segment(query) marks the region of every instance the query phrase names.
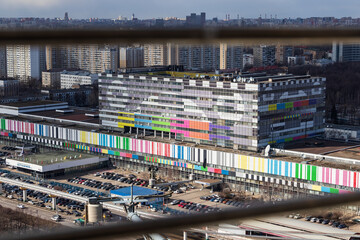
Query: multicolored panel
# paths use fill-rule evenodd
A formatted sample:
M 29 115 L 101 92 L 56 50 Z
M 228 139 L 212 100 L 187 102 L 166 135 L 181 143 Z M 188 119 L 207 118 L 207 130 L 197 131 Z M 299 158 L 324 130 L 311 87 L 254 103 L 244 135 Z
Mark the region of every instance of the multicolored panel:
M 309 181 L 354 188 L 360 188 L 360 181 L 359 172 L 345 170 L 292 162 L 282 161 L 275 159 L 249 156 L 232 153 L 202 149 L 194 147 L 183 146 L 152 141 L 98 133 L 39 124 L 6 119 L 1 119 L 1 136 L 8 136 L 19 133 L 25 133 L 31 136 L 43 136 L 58 140 L 66 147 L 88 150 L 101 153 L 143 160 L 143 155 L 149 154 L 155 156 L 156 162 L 205 171 L 226 175 L 234 173 L 225 169 L 216 168 L 213 166 L 246 170 L 263 173 L 276 176 L 282 176 Z M 82 144 L 88 144 L 96 147 L 90 147 Z M 209 167 L 203 167 L 205 161 Z M 325 188 L 320 191 L 326 191 L 329 189 Z M 208 136 L 204 135 L 199 137 L 205 138 Z M 61 142 L 62 141 L 71 141 L 69 142 Z M 163 158 L 170 158 L 173 160 L 167 159 Z

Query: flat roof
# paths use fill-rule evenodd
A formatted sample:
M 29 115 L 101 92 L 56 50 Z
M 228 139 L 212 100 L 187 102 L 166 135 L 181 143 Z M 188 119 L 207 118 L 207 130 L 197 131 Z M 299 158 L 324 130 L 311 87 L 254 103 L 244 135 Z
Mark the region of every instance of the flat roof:
M 153 189 L 136 186 L 133 186 L 133 196 L 145 196 L 156 195 L 160 195 L 164 193 L 161 191 L 155 190 Z M 113 194 L 125 197 L 130 196 L 131 196 L 131 187 L 126 187 L 118 189 L 114 190 L 111 190 L 110 193 Z
M 99 124 L 100 122 L 99 118 L 97 117 L 88 116 L 85 114 L 99 115 L 99 111 L 97 110 L 93 110 L 85 108 L 80 108 L 70 107 L 67 109 L 61 109 L 65 111 L 70 110 L 74 112 L 66 112 L 66 113 L 59 111 L 54 110 L 42 111 L 33 112 L 29 113 L 24 113 L 20 115 L 30 115 L 40 117 L 48 117 L 56 119 L 61 119 L 73 121 L 84 122 L 88 123 Z
M 46 100 L 42 100 L 40 101 L 30 101 L 18 102 L 2 104 L 1 106 L 19 107 L 39 106 L 43 105 L 47 105 L 60 104 L 65 102 L 56 101 Z
M 7 158 L 13 160 L 21 161 L 25 163 L 30 163 L 42 166 L 50 165 L 52 164 L 73 161 L 81 160 L 96 157 L 93 155 L 68 151 L 50 151 L 46 152 L 43 152 L 36 154 L 25 155 L 20 157 L 12 156 Z

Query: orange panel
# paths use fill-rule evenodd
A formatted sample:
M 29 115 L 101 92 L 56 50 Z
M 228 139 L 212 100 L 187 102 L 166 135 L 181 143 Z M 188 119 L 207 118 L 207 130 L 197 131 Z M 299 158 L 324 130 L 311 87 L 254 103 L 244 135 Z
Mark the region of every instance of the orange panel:
M 190 121 L 189 121 L 189 128 L 191 129 L 195 129 L 209 131 L 209 123 L 207 122 Z
M 209 140 L 209 134 L 203 133 L 193 132 L 189 132 L 189 137 L 194 138 L 206 140 Z

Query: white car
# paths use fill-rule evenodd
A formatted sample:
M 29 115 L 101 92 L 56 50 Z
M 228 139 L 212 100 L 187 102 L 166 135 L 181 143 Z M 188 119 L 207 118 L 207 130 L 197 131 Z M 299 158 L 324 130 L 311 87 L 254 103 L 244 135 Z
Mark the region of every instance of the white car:
M 25 209 L 25 206 L 21 204 L 19 204 L 16 206 L 20 209 Z
M 61 216 L 59 215 L 54 215 L 51 217 L 51 221 L 52 220 L 57 222 L 61 220 Z
M 13 196 L 12 195 L 8 195 L 7 198 L 12 199 L 13 199 Z

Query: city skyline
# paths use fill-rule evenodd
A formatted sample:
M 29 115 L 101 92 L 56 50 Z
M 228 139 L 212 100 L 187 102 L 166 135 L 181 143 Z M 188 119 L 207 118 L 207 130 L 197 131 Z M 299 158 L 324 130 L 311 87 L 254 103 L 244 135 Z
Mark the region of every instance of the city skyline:
M 271 2 L 264 0 L 257 0 L 250 2 L 227 0 L 223 1 L 219 4 L 213 0 L 208 1 L 200 0 L 193 2 L 186 0 L 181 2 L 181 4 L 170 1 L 157 0 L 151 1 L 140 0 L 135 3 L 127 0 L 118 1 L 112 0 L 99 1 L 91 0 L 80 0 L 76 1 L 62 0 L 50 0 L 52 1 L 40 0 L 31 1 L 23 0 L 18 0 L 8 1 L 0 0 L 2 6 L 0 10 L 0 17 L 42 17 L 47 18 L 64 17 L 64 12 L 69 12 L 69 16 L 76 19 L 93 18 L 108 18 L 112 19 L 121 16 L 130 18 L 132 14 L 141 19 L 172 17 L 185 18 L 185 16 L 192 12 L 206 12 L 208 18 L 218 17 L 220 19 L 224 19 L 226 14 L 230 14 L 230 18 L 236 19 L 238 15 L 245 18 L 256 18 L 261 16 L 265 19 L 265 13 L 267 18 L 273 17 L 282 18 L 302 18 L 319 16 L 320 17 L 360 17 L 360 6 L 356 0 L 349 0 L 346 4 L 333 0 L 327 0 L 312 1 L 306 0 L 302 1 L 298 0 L 292 1 L 276 0 Z

